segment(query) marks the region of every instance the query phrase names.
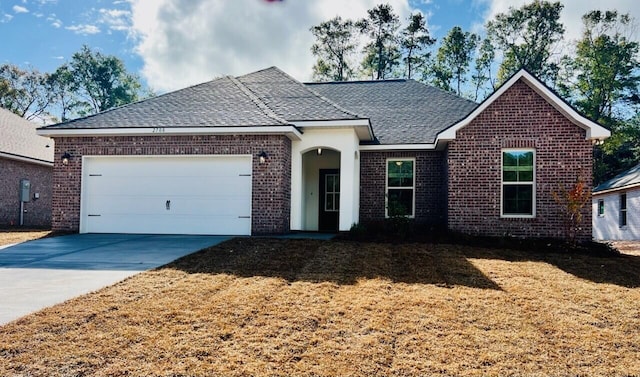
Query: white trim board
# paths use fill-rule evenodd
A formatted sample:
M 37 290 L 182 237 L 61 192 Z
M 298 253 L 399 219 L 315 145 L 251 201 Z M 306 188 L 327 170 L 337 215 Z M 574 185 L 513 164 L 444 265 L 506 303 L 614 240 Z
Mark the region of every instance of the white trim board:
M 293 126 L 267 126 L 261 127 L 165 127 L 111 128 L 87 129 L 70 129 L 42 128 L 37 130 L 38 135 L 51 137 L 90 136 L 147 136 L 184 135 L 225 135 L 248 134 L 276 135 L 283 134 L 292 140 L 300 140 L 302 133 Z
M 23 162 L 30 163 L 43 166 L 52 167 L 54 162 L 50 162 L 31 158 L 27 157 L 10 154 L 2 152 L 0 152 L 0 158 L 2 158 Z

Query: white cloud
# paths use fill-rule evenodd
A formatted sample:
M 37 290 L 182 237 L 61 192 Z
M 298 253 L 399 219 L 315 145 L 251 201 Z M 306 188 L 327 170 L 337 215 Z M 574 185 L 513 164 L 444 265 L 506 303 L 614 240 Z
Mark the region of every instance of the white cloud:
M 6 14 L 2 14 L 2 16 L 0 18 L 0 23 L 5 23 L 9 22 L 13 19 L 13 15 L 8 14 L 4 13 Z
M 124 31 L 129 31 L 131 28 L 131 12 L 127 10 L 117 9 L 103 9 L 105 8 L 99 10 L 100 16 L 100 22 L 104 24 L 108 25 L 109 29 L 113 30 Z
M 77 34 L 84 35 L 88 35 L 100 33 L 100 29 L 97 26 L 88 24 L 81 24 L 79 25 L 74 25 L 66 27 L 64 28 L 71 31 L 72 31 Z
M 12 8 L 14 12 L 18 14 L 19 13 L 27 13 L 30 11 L 25 7 L 17 5 L 14 5 Z
M 300 80 L 309 80 L 314 60 L 310 50 L 313 40 L 309 28 L 337 15 L 345 18 L 358 19 L 366 16 L 366 11 L 379 3 L 387 2 L 391 4 L 402 20 L 406 20 L 411 10 L 407 0 L 329 0 L 317 1 L 293 0 L 278 2 L 268 2 L 264 0 L 131 0 L 133 31 L 137 39 L 136 51 L 144 61 L 142 74 L 153 88 L 161 91 L 170 90 L 205 81 L 224 74 L 238 75 L 275 65 Z
M 63 22 L 58 18 L 57 17 L 55 13 L 52 13 L 45 19 L 50 22 L 52 27 L 59 28 L 62 26 Z

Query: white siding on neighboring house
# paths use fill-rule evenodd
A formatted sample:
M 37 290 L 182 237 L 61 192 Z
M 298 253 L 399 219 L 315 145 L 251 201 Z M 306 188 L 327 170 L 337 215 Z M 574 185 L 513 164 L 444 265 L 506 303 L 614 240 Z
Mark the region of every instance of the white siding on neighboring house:
M 640 240 L 640 218 L 639 214 L 640 206 L 640 188 L 615 191 L 603 194 L 594 194 L 592 199 L 593 227 L 593 238 L 597 240 Z M 621 225 L 621 195 L 626 193 L 626 225 Z M 604 207 L 604 214 L 600 215 L 598 209 L 598 205 L 599 201 L 603 201 Z

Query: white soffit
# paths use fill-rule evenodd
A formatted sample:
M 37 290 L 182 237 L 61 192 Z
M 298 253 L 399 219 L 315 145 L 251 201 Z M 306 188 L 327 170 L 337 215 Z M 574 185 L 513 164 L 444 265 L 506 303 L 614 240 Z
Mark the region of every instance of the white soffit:
M 369 119 L 347 119 L 345 120 L 334 120 L 312 121 L 292 121 L 292 124 L 302 129 L 317 129 L 326 128 L 330 129 L 343 128 L 353 128 L 361 141 L 370 141 L 374 140 L 374 134 Z

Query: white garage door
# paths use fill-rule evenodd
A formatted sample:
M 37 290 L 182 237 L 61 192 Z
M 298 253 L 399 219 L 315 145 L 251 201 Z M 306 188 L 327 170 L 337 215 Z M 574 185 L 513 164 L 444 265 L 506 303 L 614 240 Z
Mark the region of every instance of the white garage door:
M 83 164 L 81 221 L 80 228 L 81 233 L 189 234 L 230 235 L 249 235 L 251 231 L 251 156 L 146 156 L 142 157 L 84 157 Z

